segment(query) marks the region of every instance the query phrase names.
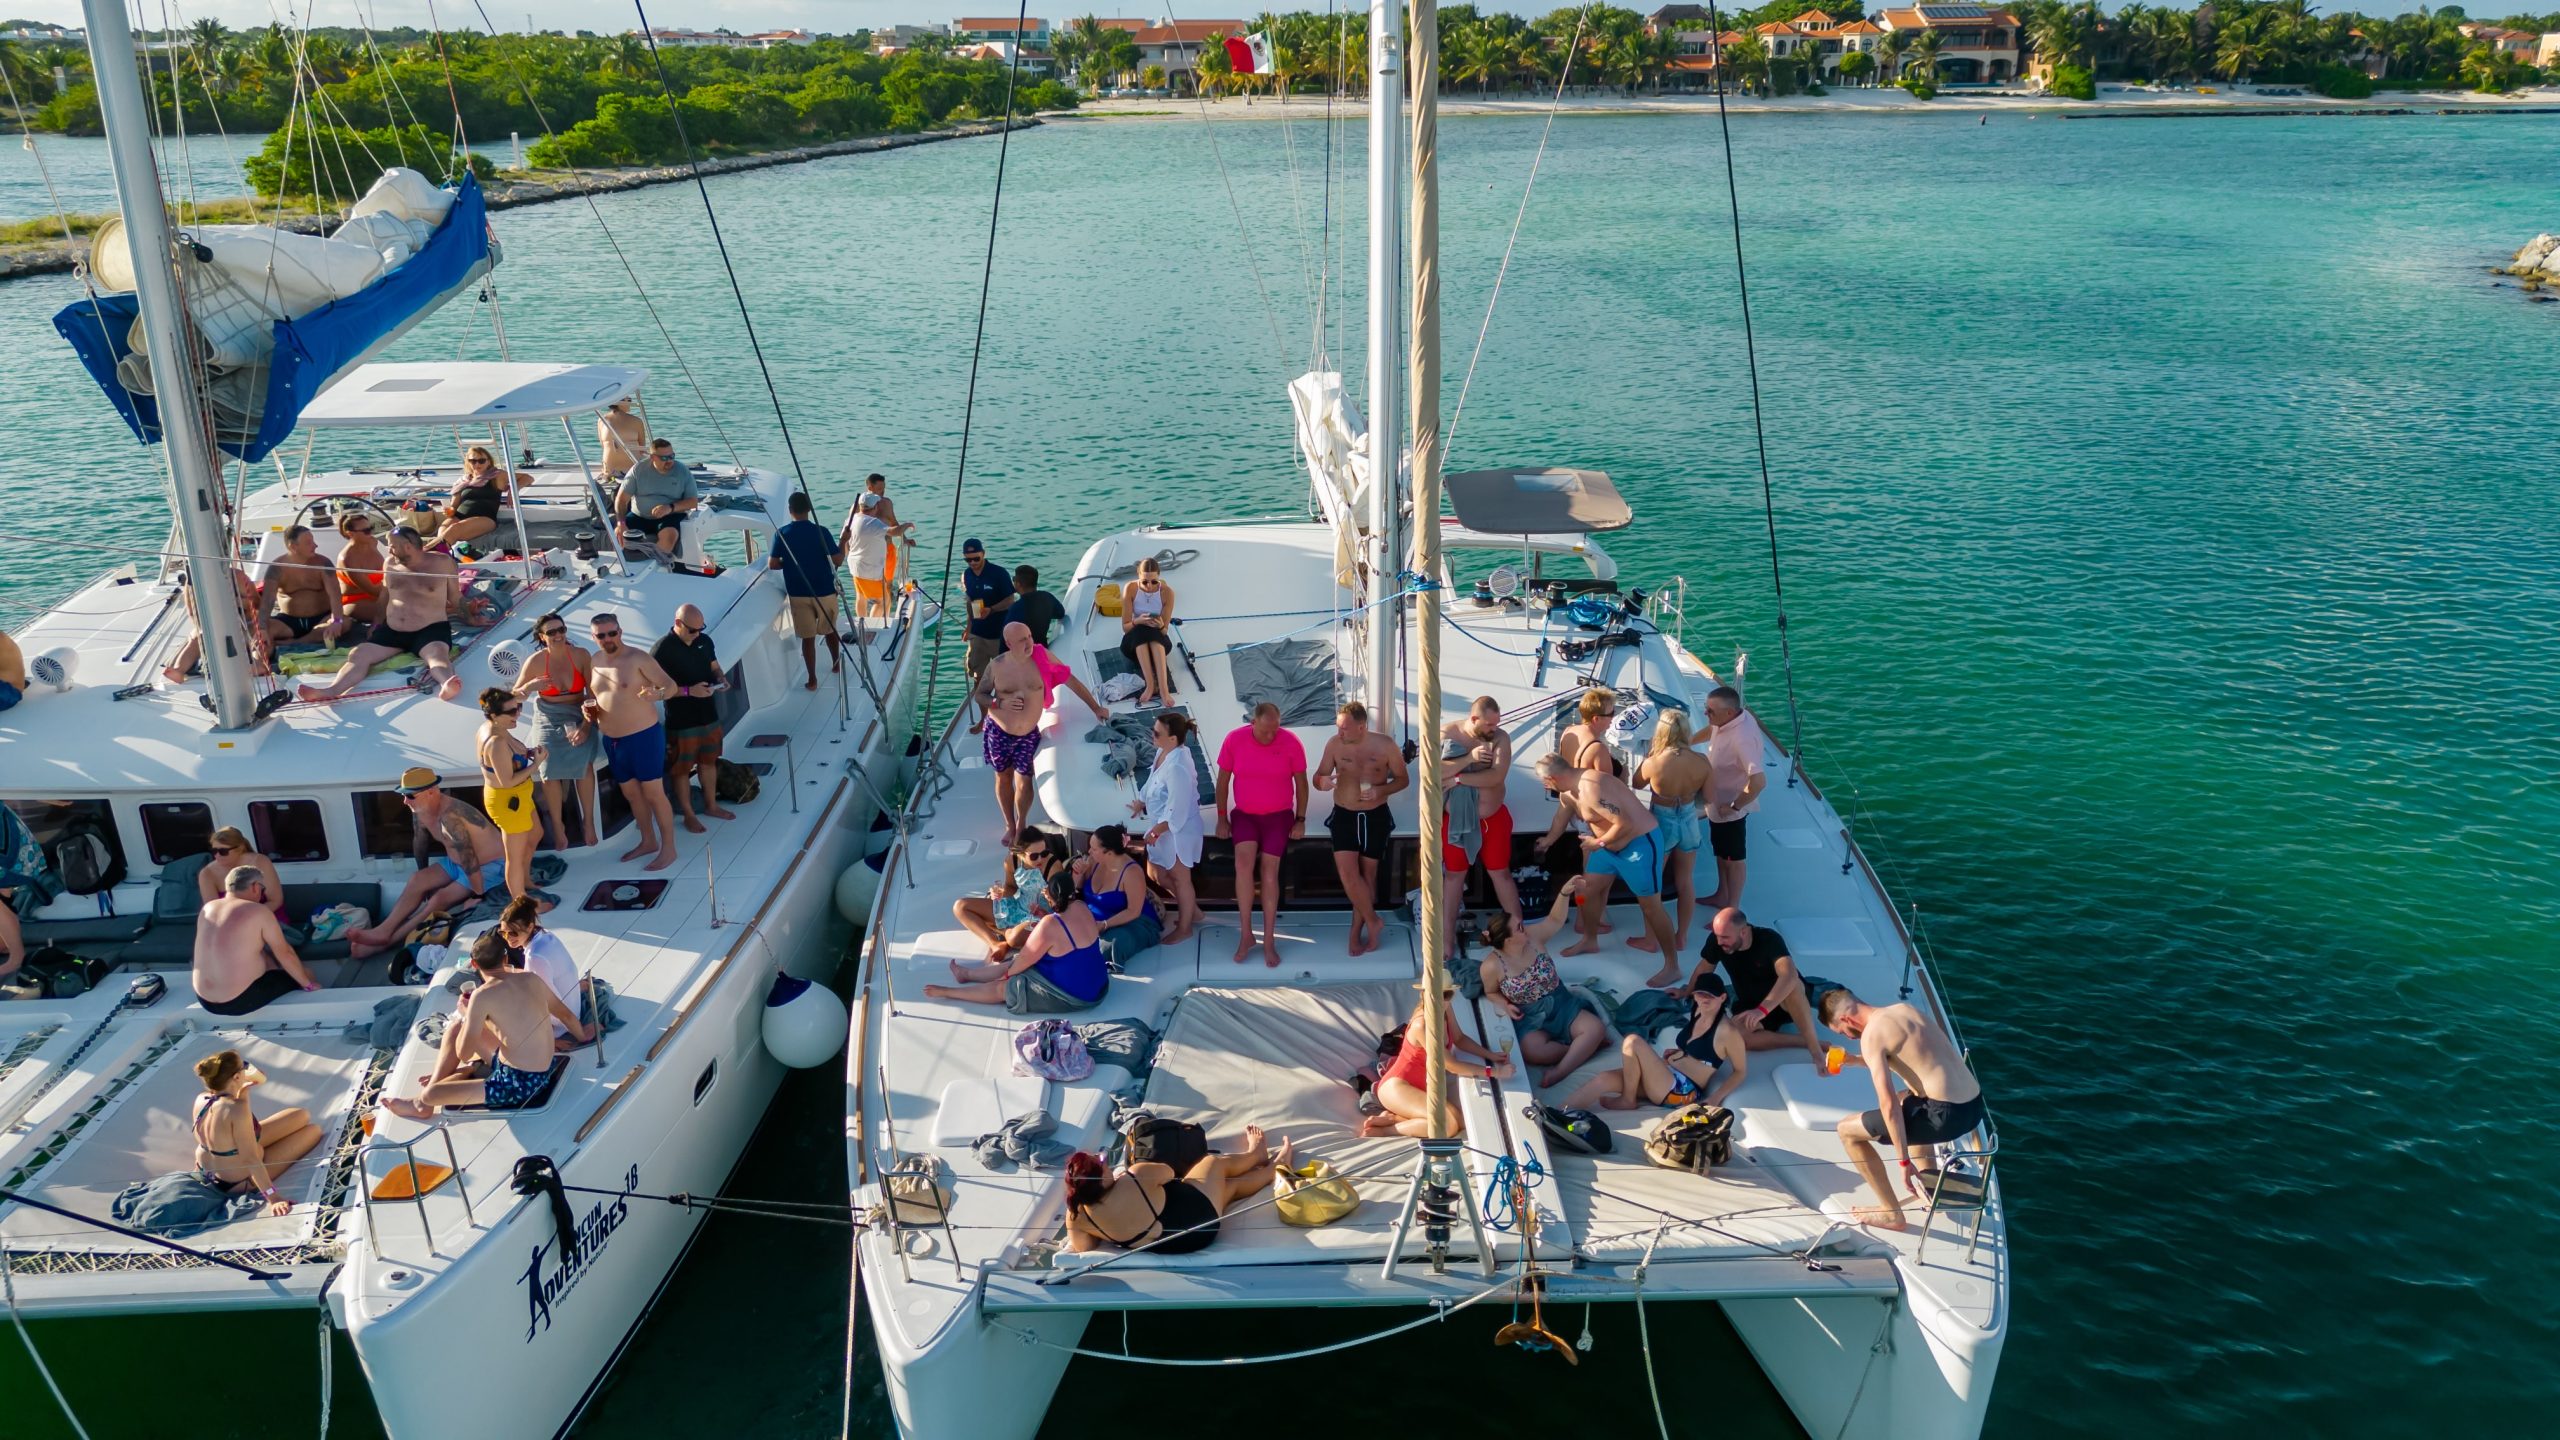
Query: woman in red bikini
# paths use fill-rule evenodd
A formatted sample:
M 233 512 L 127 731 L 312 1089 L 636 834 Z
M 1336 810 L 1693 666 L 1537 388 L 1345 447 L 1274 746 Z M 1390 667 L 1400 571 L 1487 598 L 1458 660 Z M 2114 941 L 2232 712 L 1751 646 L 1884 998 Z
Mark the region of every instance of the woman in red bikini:
M 1379 1081 L 1375 1093 L 1384 1113 L 1370 1116 L 1361 1125 L 1360 1135 L 1371 1138 L 1393 1135 L 1422 1138 L 1429 1134 L 1427 1096 L 1430 1057 L 1425 1046 L 1424 1001 L 1419 1001 L 1407 1022 L 1401 1048 Z M 1440 998 L 1444 1028 L 1453 1056 L 1449 1066 L 1452 1077 L 1477 1075 L 1490 1079 L 1508 1077 L 1513 1071 L 1508 1059 L 1479 1045 L 1458 1030 L 1448 1006 L 1456 987 L 1444 984 Z M 1453 1094 L 1450 1106 L 1450 1134 L 1463 1133 L 1463 1122 Z M 1481 1066 L 1461 1064 L 1453 1058 L 1460 1053 L 1484 1062 Z
M 517 696 L 530 697 L 536 705 L 531 740 L 544 751 L 536 764 L 539 804 L 544 818 L 546 840 L 556 848 L 569 848 L 569 834 L 562 817 L 563 787 L 575 784 L 581 835 L 578 845 L 593 845 L 599 837 L 594 768 L 600 741 L 595 726 L 583 713 L 583 704 L 590 686 L 594 657 L 570 639 L 565 618 L 557 611 L 542 615 L 533 630 L 542 647 L 525 661 L 512 687 Z

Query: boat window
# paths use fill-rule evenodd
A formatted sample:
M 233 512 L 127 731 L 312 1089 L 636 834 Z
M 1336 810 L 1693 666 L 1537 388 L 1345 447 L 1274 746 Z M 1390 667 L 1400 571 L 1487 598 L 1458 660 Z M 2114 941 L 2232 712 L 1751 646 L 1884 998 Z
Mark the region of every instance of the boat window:
M 52 845 L 74 821 L 85 821 L 105 836 L 114 856 L 114 868 L 122 868 L 126 861 L 120 832 L 108 801 L 104 799 L 63 800 L 14 799 L 5 802 L 50 858 Z
M 444 854 L 443 845 L 415 825 L 407 805 L 395 790 L 356 792 L 353 802 L 360 854 L 367 858 L 424 858 Z M 443 788 L 449 796 L 484 810 L 481 786 L 448 785 Z
M 146 846 L 155 865 L 163 865 L 178 858 L 209 853 L 214 824 L 210 806 L 199 802 L 157 802 L 139 806 Z
M 252 839 L 259 852 L 275 862 L 299 862 L 322 861 L 328 859 L 328 847 L 321 807 L 315 800 L 252 801 L 248 809 L 252 822 Z

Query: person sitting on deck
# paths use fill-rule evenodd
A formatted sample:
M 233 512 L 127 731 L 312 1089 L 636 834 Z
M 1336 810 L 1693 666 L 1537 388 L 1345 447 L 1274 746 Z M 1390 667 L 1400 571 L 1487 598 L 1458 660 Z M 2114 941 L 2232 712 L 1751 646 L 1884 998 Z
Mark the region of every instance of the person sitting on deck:
M 478 808 L 443 793 L 439 774 L 424 767 L 410 767 L 401 774 L 396 788 L 418 826 L 443 842 L 446 853 L 412 875 L 398 900 L 379 925 L 349 929 L 345 935 L 353 955 L 359 958 L 393 948 L 418 914 L 473 901 L 506 882 L 502 832 Z
M 320 988 L 283 932 L 277 915 L 280 896 L 270 893 L 267 880 L 255 866 L 241 865 L 226 872 L 223 897 L 204 903 L 198 914 L 190 980 L 198 1003 L 210 1013 L 227 1016 L 246 1015 L 295 990 L 312 991 Z
M 1118 649 L 1139 670 L 1144 686 L 1135 703 L 1139 706 L 1171 703 L 1170 628 L 1174 621 L 1175 590 L 1163 581 L 1158 560 L 1150 556 L 1137 562 L 1134 582 L 1123 592 L 1121 619 L 1123 633 Z
M 1824 1047 L 1814 1023 L 1815 1010 L 1825 992 L 1840 988 L 1834 982 L 1803 974 L 1789 952 L 1786 940 L 1773 928 L 1750 924 L 1741 909 L 1728 907 L 1712 917 L 1710 942 L 1701 951 L 1700 975 L 1720 961 L 1733 986 L 1733 1008 L 1748 1047 L 1755 1050 L 1780 1049 L 1800 1042 L 1818 1064 L 1824 1061 Z M 1791 1024 L 1799 1032 L 1793 1037 L 1779 1032 Z
M 320 554 L 312 529 L 298 524 L 285 531 L 285 551 L 269 568 L 257 609 L 266 642 L 271 646 L 304 639 L 317 632 L 323 645 L 333 644 L 348 623 L 342 612 L 342 599 L 334 566 Z
M 1207 1153 L 1180 1176 L 1159 1161 L 1140 1161 L 1113 1175 L 1098 1156 L 1079 1150 L 1066 1161 L 1066 1244 L 1071 1252 L 1087 1252 L 1104 1248 L 1168 1255 L 1194 1254 L 1215 1242 L 1223 1216 L 1231 1205 L 1270 1188 L 1276 1168 L 1294 1166 L 1294 1144 L 1284 1136 L 1275 1152 L 1260 1126 L 1244 1126 L 1245 1150 L 1238 1154 Z
M 1629 949 L 1662 954 L 1664 965 L 1646 984 L 1666 987 L 1681 978 L 1681 960 L 1673 942 L 1672 921 L 1660 898 L 1663 863 L 1659 822 L 1624 780 L 1600 768 L 1574 768 L 1559 751 L 1541 759 L 1537 770 L 1542 781 L 1573 802 L 1574 809 L 1593 831 L 1583 839 L 1585 873 L 1624 881 L 1637 900 L 1648 933 L 1628 939 Z M 1608 889 L 1586 894 L 1586 909 L 1594 915 L 1608 903 Z
M 1578 704 L 1578 722 L 1560 731 L 1555 753 L 1573 768 L 1596 769 L 1613 776 L 1621 774 L 1615 755 L 1606 742 L 1606 735 L 1617 709 L 1617 698 L 1614 692 L 1605 688 L 1594 687 L 1586 690 Z
M 431 1119 L 445 1105 L 479 1105 L 491 1110 L 523 1109 L 541 1103 L 552 1089 L 554 1054 L 552 1022 L 560 1023 L 581 1044 L 593 1033 L 538 974 L 509 967 L 510 947 L 499 930 L 490 930 L 475 940 L 469 957 L 478 982 L 445 1029 L 434 1072 L 422 1078 L 423 1087 L 417 1098 L 392 1097 L 382 1103 L 395 1114 L 414 1120 Z
M 1566 987 L 1545 947 L 1563 930 L 1576 895 L 1599 888 L 1586 876 L 1573 876 L 1560 885 L 1548 917 L 1525 927 L 1515 927 L 1507 915 L 1497 913 L 1486 922 L 1489 952 L 1478 968 L 1487 1000 L 1514 1020 L 1524 1059 L 1548 1067 L 1538 1080 L 1541 1087 L 1555 1086 L 1589 1060 L 1608 1040 L 1608 1026 L 1590 1000 Z
M 326 686 L 301 685 L 296 692 L 303 701 L 331 700 L 353 689 L 376 665 L 401 653 L 415 654 L 425 663 L 439 699 L 451 700 L 460 693 L 462 682 L 452 669 L 452 617 L 461 602 L 457 563 L 448 555 L 428 553 L 417 532 L 405 527 L 394 532 L 383 576 L 385 598 L 383 616 L 365 642 L 356 646 L 343 666 Z
M 245 835 L 237 827 L 225 826 L 214 831 L 209 841 L 207 864 L 196 873 L 200 904 L 209 904 L 223 896 L 225 880 L 234 869 L 245 866 L 256 869 L 264 883 L 280 923 L 289 927 L 292 922 L 283 902 L 284 884 L 270 859 L 252 849 Z
M 265 675 L 271 671 L 271 650 L 264 627 L 254 622 L 260 606 L 259 591 L 241 568 L 234 566 L 230 571 L 248 633 L 253 669 L 256 674 Z M 194 670 L 203 653 L 203 630 L 194 589 L 186 572 L 179 574 L 180 591 L 195 631 L 168 665 L 160 673 L 171 685 L 183 684 Z
M 199 1061 L 194 1068 L 206 1088 L 194 1105 L 190 1123 L 195 1144 L 194 1163 L 203 1182 L 227 1193 L 247 1193 L 252 1189 L 267 1201 L 266 1213 L 274 1218 L 289 1214 L 292 1204 L 278 1195 L 275 1177 L 316 1148 L 325 1136 L 304 1107 L 286 1107 L 261 1120 L 253 1113 L 248 1093 L 268 1077 L 228 1048 Z
M 509 965 L 537 973 L 564 1004 L 586 1018 L 591 1002 L 586 983 L 560 935 L 538 924 L 543 907 L 530 896 L 512 898 L 501 913 L 497 929 L 509 948 Z M 574 1048 L 567 1023 L 554 1019 L 553 1024 L 555 1047 L 562 1049 Z
M 1728 1022 L 1726 990 L 1721 978 L 1708 974 L 1691 993 L 1693 1016 L 1677 1041 L 1659 1053 L 1645 1037 L 1630 1032 L 1620 1042 L 1621 1066 L 1587 1080 L 1566 1103 L 1568 1107 L 1631 1110 L 1650 1103 L 1676 1108 L 1693 1103 L 1720 1105 L 1743 1083 L 1747 1070 L 1747 1051 L 1736 1026 Z
M 1250 723 L 1229 732 L 1219 748 L 1214 796 L 1218 839 L 1231 839 L 1240 934 L 1233 960 L 1242 965 L 1257 942 L 1252 918 L 1258 884 L 1265 928 L 1260 941 L 1268 968 L 1281 965 L 1277 933 L 1282 863 L 1290 842 L 1303 836 L 1310 795 L 1309 767 L 1301 742 L 1281 725 L 1280 706 L 1267 700 L 1255 705 Z
M 375 518 L 370 512 L 354 511 L 339 516 L 338 527 L 343 542 L 337 560 L 337 582 L 343 614 L 349 623 L 375 624 L 383 620 L 386 555 L 374 532 Z
M 1143 862 L 1130 852 L 1126 828 L 1116 823 L 1095 828 L 1089 838 L 1087 854 L 1077 863 L 1081 898 L 1102 928 L 1101 941 L 1107 963 L 1123 968 L 1139 954 L 1161 942 L 1162 920 L 1150 897 Z
M 619 529 L 624 535 L 652 537 L 662 557 L 672 558 L 679 552 L 685 521 L 701 505 L 700 491 L 688 467 L 676 459 L 671 440 L 653 438 L 647 458 L 633 469 L 616 492 L 614 507 Z
M 1859 1041 L 1861 1056 L 1874 1078 L 1879 1107 L 1842 1119 L 1836 1128 L 1850 1159 L 1883 1204 L 1852 1211 L 1858 1222 L 1882 1229 L 1903 1229 L 1902 1207 L 1875 1146 L 1889 1143 L 1897 1149 L 1900 1169 L 1915 1200 L 1933 1193 L 1935 1171 L 1915 1164 L 1912 1148 L 1952 1143 L 1973 1132 L 1984 1120 L 1985 1104 L 1979 1083 L 1949 1037 L 1908 1002 L 1871 1007 L 1844 987 L 1835 987 L 1820 997 L 1820 1020 L 1842 1035 Z M 1897 1074 L 1910 1088 L 1897 1098 L 1891 1082 Z
M 428 545 L 441 553 L 459 542 L 476 541 L 497 531 L 501 512 L 527 477 L 499 467 L 490 449 L 475 444 L 466 450 L 463 472 L 442 511 L 440 526 Z
M 965 896 L 953 903 L 954 919 L 988 946 L 988 962 L 1002 963 L 1025 942 L 1038 918 L 1047 913 L 1045 893 L 1049 877 L 1069 864 L 1065 840 L 1047 831 L 1025 829 L 1007 853 L 1005 877 L 983 895 Z
M 1403 1028 L 1403 1039 L 1397 1054 L 1381 1076 L 1374 1091 L 1383 1111 L 1364 1120 L 1358 1133 L 1369 1138 L 1397 1135 L 1418 1138 L 1429 1136 L 1427 1087 L 1431 1060 L 1425 1041 L 1424 1001 L 1420 999 Z M 1481 1046 L 1458 1030 L 1448 1004 L 1456 992 L 1454 985 L 1444 985 L 1439 1000 L 1449 1050 L 1483 1061 L 1481 1068 L 1461 1065 L 1452 1057 L 1448 1066 L 1451 1077 L 1479 1074 L 1488 1079 L 1508 1077 L 1513 1071 L 1508 1059 Z M 1448 1118 L 1451 1135 L 1462 1133 L 1464 1122 L 1452 1095 Z
M 951 960 L 955 985 L 925 985 L 926 997 L 980 1004 L 1000 1004 L 1015 1014 L 1053 1014 L 1089 1009 L 1103 998 L 1109 987 L 1109 972 L 1103 953 L 1100 922 L 1080 899 L 1078 880 L 1063 867 L 1046 878 L 1044 896 L 1050 913 L 1040 918 L 1019 951 L 1005 961 L 980 964 Z

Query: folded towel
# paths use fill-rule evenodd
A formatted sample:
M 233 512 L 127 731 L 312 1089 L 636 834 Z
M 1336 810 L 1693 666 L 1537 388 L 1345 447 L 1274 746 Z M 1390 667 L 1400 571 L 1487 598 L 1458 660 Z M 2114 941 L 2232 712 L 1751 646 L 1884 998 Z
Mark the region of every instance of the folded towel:
M 387 997 L 376 1002 L 370 1021 L 353 1022 L 345 1027 L 343 1038 L 351 1043 L 366 1044 L 378 1050 L 397 1050 L 403 1044 L 406 1033 L 420 1006 L 420 997 L 413 995 Z
M 1046 1109 L 1037 1109 L 1006 1121 L 996 1131 L 981 1135 L 972 1145 L 973 1153 L 988 1169 L 1005 1173 L 1021 1163 L 1040 1170 L 1061 1166 L 1074 1148 L 1047 1138 L 1056 1132 L 1057 1119 Z

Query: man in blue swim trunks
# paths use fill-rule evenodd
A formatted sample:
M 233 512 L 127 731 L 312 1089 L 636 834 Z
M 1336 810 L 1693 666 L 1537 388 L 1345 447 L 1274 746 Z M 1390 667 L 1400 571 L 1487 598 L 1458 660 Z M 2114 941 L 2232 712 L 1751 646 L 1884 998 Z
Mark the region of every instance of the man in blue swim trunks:
M 415 824 L 441 843 L 446 853 L 412 876 L 398 901 L 380 924 L 346 931 L 352 954 L 359 958 L 397 946 L 412 920 L 420 914 L 476 902 L 481 896 L 504 887 L 503 838 L 493 822 L 477 808 L 443 793 L 439 774 L 425 767 L 409 767 L 399 778 L 397 791 L 410 810 Z
M 1538 761 L 1537 772 L 1543 783 L 1569 801 L 1593 832 L 1584 838 L 1584 873 L 1623 882 L 1641 907 L 1647 933 L 1627 940 L 1630 949 L 1662 955 L 1666 964 L 1646 984 L 1652 987 L 1670 987 L 1682 978 L 1672 919 L 1660 899 L 1664 862 L 1663 838 L 1648 805 L 1623 779 L 1601 770 L 1577 768 L 1555 752 Z M 1605 890 L 1596 902 L 1606 905 Z
M 477 1105 L 492 1110 L 518 1110 L 546 1100 L 554 1083 L 554 1021 L 582 1044 L 593 1033 L 536 972 L 509 967 L 510 946 L 494 928 L 476 940 L 470 955 L 477 983 L 446 1028 L 434 1072 L 424 1077 L 417 1098 L 393 1097 L 382 1102 L 392 1113 L 415 1120 L 428 1120 L 446 1105 Z
M 672 801 L 665 786 L 668 745 L 658 703 L 678 694 L 680 687 L 649 653 L 624 644 L 621 620 L 609 611 L 592 618 L 590 632 L 596 644 L 590 690 L 583 712 L 598 731 L 602 753 L 632 816 L 638 842 L 620 858 L 626 863 L 652 856 L 644 869 L 654 872 L 671 866 L 676 858 Z

